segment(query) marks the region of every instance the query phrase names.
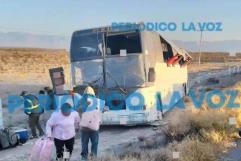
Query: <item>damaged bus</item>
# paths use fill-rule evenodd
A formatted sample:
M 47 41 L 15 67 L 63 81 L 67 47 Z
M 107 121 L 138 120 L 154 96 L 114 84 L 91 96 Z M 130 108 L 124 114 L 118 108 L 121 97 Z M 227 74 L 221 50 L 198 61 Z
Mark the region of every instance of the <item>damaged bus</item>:
M 175 105 L 178 100 L 170 103 L 171 96 L 174 91 L 179 92 L 182 98 L 187 92 L 187 85 L 188 79 L 187 66 L 191 59 L 190 55 L 184 50 L 177 47 L 172 43 L 162 37 L 159 33 L 150 31 L 141 31 L 137 29 L 123 30 L 119 30 L 108 27 L 104 27 L 73 32 L 70 51 L 72 82 L 75 92 L 82 94 L 86 86 L 89 85 L 93 87 L 97 96 L 101 99 L 105 100 L 105 106 L 109 109 L 102 116 L 102 124 L 107 125 L 126 125 L 149 124 L 162 118 L 164 113 L 171 107 Z M 163 105 L 168 105 L 168 108 L 163 109 Z

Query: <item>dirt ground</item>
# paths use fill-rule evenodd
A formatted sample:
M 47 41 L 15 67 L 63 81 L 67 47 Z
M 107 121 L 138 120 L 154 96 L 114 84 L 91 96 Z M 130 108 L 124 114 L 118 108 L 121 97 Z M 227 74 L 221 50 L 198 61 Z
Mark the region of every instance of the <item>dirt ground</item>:
M 139 136 L 140 137 L 150 137 L 156 134 L 156 131 L 152 130 L 154 129 L 150 127 L 110 127 L 112 128 L 103 127 L 100 133 L 99 152 L 98 150 L 99 156 L 102 156 L 111 152 L 114 152 L 113 149 L 118 149 L 118 145 L 119 146 L 126 144 L 137 141 Z M 29 141 L 23 145 L 13 148 L 0 151 L 0 161 L 27 161 L 30 155 L 31 149 L 36 139 Z M 79 161 L 80 159 L 81 146 L 80 135 L 76 136 L 76 137 L 73 154 L 71 160 L 72 161 Z M 55 155 L 54 153 L 53 156 Z
M 150 126 L 126 127 L 113 126 L 115 127 L 103 127 L 100 133 L 99 155 L 101 156 L 111 152 L 115 153 L 120 150 L 123 150 L 123 145 L 133 143 L 138 141 L 138 138 L 143 137 L 149 138 L 160 133 L 160 131 L 156 131 Z M 189 86 L 197 88 L 204 87 L 227 86 L 231 85 L 237 81 L 241 79 L 241 75 L 233 72 L 231 66 L 226 64 L 212 65 L 208 64 L 208 65 L 202 67 L 198 67 L 194 70 L 190 70 L 189 77 Z M 37 83 L 38 85 L 34 82 L 30 82 L 26 83 L 22 82 L 12 82 L 0 81 L 0 98 L 3 98 L 5 106 L 6 102 L 7 95 L 12 94 L 19 94 L 23 89 L 31 92 L 36 93 L 40 89 L 47 85 L 45 84 Z M 30 154 L 30 150 L 36 140 L 29 140 L 26 144 L 13 148 L 0 151 L 0 161 L 27 161 Z M 6 108 L 3 109 L 4 122 L 5 126 L 14 126 L 27 127 L 27 118 L 22 111 L 17 111 L 13 114 L 9 114 Z M 76 138 L 75 147 L 71 161 L 76 161 L 80 160 L 81 143 L 80 143 L 79 134 Z M 44 127 L 46 121 L 49 117 L 50 113 L 45 113 L 42 117 L 41 122 Z M 217 84 L 209 84 L 208 78 L 217 78 L 220 82 Z M 237 155 L 241 151 L 240 149 L 236 149 L 237 152 L 230 152 L 230 155 L 233 156 Z M 233 67 L 237 64 L 232 64 Z M 167 120 L 171 120 L 168 117 Z M 232 79 L 230 80 L 231 75 Z M 213 70 L 209 70 L 213 68 Z M 229 156 L 229 152 L 227 155 Z

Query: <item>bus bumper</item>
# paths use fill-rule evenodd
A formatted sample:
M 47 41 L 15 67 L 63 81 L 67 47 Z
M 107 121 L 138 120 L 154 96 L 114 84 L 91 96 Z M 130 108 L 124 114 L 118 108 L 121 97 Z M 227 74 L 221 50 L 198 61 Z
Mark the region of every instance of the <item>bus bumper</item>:
M 161 112 L 157 111 L 131 111 L 121 110 L 119 111 L 108 111 L 102 114 L 102 125 L 141 125 L 150 124 L 153 122 L 161 119 Z

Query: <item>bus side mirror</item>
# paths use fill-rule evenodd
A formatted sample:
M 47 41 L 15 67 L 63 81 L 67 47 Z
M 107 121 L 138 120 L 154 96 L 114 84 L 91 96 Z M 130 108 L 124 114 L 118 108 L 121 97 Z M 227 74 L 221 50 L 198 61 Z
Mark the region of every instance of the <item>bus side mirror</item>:
M 148 82 L 155 82 L 155 78 L 156 76 L 154 68 L 149 68 L 148 75 Z

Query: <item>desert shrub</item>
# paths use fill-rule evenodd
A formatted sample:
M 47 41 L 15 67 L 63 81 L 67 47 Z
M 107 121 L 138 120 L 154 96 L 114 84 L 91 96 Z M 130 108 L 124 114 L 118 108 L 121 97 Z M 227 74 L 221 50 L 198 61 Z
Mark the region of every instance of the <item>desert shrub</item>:
M 191 129 L 191 117 L 190 113 L 188 113 L 184 111 L 176 111 L 178 112 L 173 111 L 170 115 L 169 117 L 168 115 L 169 121 L 168 126 L 165 130 L 165 132 L 170 141 L 176 140 L 180 140 L 179 141 L 189 133 Z
M 155 150 L 149 150 L 145 151 L 145 150 L 136 151 L 131 151 L 120 156 L 113 156 L 115 155 L 110 156 L 106 156 L 99 159 L 99 161 L 113 161 L 111 160 L 120 161 L 171 161 L 170 157 L 164 149 L 160 150 L 161 149 L 157 149 Z
M 200 141 L 196 138 L 187 138 L 179 144 L 178 145 L 177 147 L 180 152 L 180 161 L 216 161 L 219 155 L 222 151 L 222 150 L 218 145 L 210 143 L 205 142 L 205 143 Z
M 191 123 L 192 129 L 194 129 L 196 130 L 203 141 L 211 142 L 215 143 L 219 143 L 223 141 L 224 140 L 232 139 L 232 138 L 236 132 L 237 131 L 235 127 L 229 124 L 229 115 L 225 112 L 219 111 L 210 110 L 206 111 L 203 111 L 197 114 L 195 114 L 192 116 Z
M 219 109 L 212 109 L 208 107 L 206 103 L 204 103 L 200 110 L 190 111 L 176 111 L 174 110 L 169 114 L 168 119 L 169 123 L 167 128 L 163 129 L 168 138 L 170 142 L 165 149 L 158 147 L 155 149 L 140 150 L 135 149 L 117 157 L 115 156 L 110 159 L 106 158 L 101 161 L 108 161 L 112 160 L 121 161 L 172 161 L 172 152 L 177 151 L 180 153 L 179 161 L 217 161 L 220 156 L 227 148 L 225 144 L 237 136 L 237 130 L 236 128 L 241 126 L 241 109 L 227 109 L 225 106 Z M 237 121 L 237 126 L 231 125 L 229 123 L 229 117 L 236 117 Z M 241 81 L 235 85 L 233 89 L 237 89 L 241 90 Z M 239 95 L 236 102 L 241 102 L 241 95 Z M 142 138 L 140 138 L 140 141 L 146 141 Z M 218 101 L 216 97 L 213 101 Z M 150 142 L 150 145 L 153 145 L 153 142 Z M 187 99 L 186 102 L 190 102 Z

